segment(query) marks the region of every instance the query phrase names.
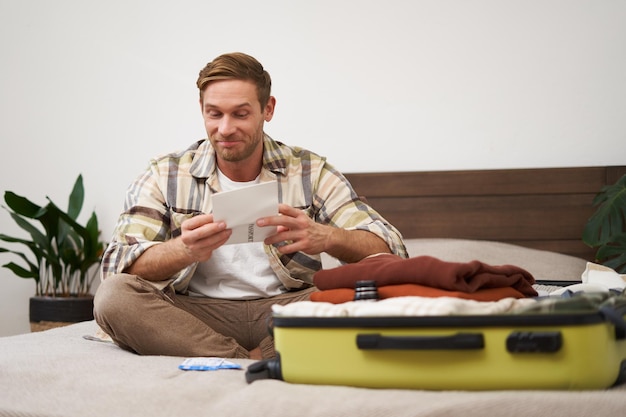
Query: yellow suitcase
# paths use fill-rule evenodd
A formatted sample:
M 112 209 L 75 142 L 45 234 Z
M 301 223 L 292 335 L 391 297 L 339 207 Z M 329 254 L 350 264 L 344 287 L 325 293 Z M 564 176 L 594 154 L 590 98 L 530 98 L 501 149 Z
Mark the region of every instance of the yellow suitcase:
M 273 317 L 273 329 L 277 358 L 253 363 L 246 372 L 248 382 L 265 378 L 281 379 L 293 383 L 354 386 L 359 387 L 440 390 L 563 389 L 601 389 L 622 381 L 626 372 L 626 303 L 622 302 L 610 307 L 589 311 L 572 311 L 522 315 L 387 317 Z

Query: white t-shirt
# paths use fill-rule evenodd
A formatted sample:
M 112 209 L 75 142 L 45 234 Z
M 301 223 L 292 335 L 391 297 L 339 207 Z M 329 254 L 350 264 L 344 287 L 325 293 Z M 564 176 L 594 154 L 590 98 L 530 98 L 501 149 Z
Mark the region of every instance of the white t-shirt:
M 281 283 L 270 267 L 268 258 L 264 251 L 262 242 L 225 245 L 215 250 L 209 260 L 199 263 L 189 285 L 190 295 L 201 295 L 214 298 L 239 300 L 264 298 L 280 294 L 284 289 Z M 259 183 L 259 178 L 249 182 L 235 182 L 231 180 L 218 170 L 218 180 L 223 191 L 232 190 Z

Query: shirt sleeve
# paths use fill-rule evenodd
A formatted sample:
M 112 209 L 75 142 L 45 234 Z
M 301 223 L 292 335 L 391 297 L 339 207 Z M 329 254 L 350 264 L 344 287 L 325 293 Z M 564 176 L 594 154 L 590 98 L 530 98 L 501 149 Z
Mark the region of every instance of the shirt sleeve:
M 404 258 L 409 257 L 400 232 L 373 208 L 365 202 L 361 200 L 345 177 L 331 165 L 326 163 L 321 173 L 312 207 L 314 219 L 318 222 L 350 230 L 364 230 L 375 234 L 386 242 L 391 252 Z
M 167 193 L 167 177 L 157 161 L 152 161 L 150 167 L 130 185 L 127 192 L 123 210 L 115 227 L 111 241 L 104 254 L 101 266 L 101 278 L 105 279 L 111 275 L 124 272 L 142 254 L 149 248 L 179 235 L 182 222 L 195 214 L 190 210 L 180 210 L 168 203 L 165 193 Z M 175 279 L 193 272 L 194 264 L 170 278 Z

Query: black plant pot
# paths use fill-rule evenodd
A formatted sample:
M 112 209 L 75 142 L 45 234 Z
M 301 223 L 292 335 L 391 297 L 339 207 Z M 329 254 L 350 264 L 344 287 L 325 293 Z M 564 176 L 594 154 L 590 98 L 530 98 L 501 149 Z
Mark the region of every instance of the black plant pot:
M 29 308 L 31 331 L 39 331 L 62 326 L 93 319 L 93 295 L 85 296 L 56 297 L 44 296 L 35 296 L 30 298 L 30 304 Z

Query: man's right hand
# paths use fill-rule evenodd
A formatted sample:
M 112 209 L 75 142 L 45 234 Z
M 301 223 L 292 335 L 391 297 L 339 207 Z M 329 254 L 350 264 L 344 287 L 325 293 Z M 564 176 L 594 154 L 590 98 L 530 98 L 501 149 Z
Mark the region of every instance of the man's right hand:
M 227 229 L 224 221 L 214 222 L 212 214 L 200 214 L 184 221 L 181 226 L 181 240 L 188 255 L 193 261 L 202 262 L 210 258 L 213 251 L 225 243 L 231 235 L 232 229 Z
M 130 274 L 137 275 L 147 280 L 154 281 L 160 281 L 170 278 L 183 269 L 194 262 L 200 262 L 208 260 L 211 256 L 213 251 L 225 243 L 232 233 L 232 229 L 227 229 L 224 222 L 214 222 L 211 214 L 201 214 L 184 221 L 181 226 L 181 236 L 150 247 L 131 265 L 124 271 Z

